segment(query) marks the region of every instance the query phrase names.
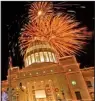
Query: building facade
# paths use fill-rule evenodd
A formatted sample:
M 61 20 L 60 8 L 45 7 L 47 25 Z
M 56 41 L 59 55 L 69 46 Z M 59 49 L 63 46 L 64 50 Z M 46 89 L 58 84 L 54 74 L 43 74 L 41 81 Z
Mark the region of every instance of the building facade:
M 38 41 L 34 41 L 28 48 L 24 57 L 24 59 L 25 67 L 21 69 L 18 67 L 11 67 L 8 69 L 8 73 L 7 80 L 3 81 L 2 82 L 2 92 L 7 92 L 9 101 L 94 101 L 94 67 L 80 69 L 80 65 L 77 61 L 75 57 L 76 56 L 67 56 L 59 58 L 58 58 L 54 49 L 46 42 Z

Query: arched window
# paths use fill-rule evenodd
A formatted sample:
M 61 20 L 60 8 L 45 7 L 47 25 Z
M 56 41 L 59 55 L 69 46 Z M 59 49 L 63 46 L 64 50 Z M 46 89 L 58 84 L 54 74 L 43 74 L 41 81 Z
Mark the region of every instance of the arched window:
M 53 62 L 53 59 L 50 51 L 49 53 L 48 51 L 50 62 Z
M 35 61 L 34 54 L 31 55 L 32 61 L 33 64 Z
M 47 52 L 44 52 L 44 58 L 45 62 L 49 62 L 49 58 Z
M 46 52 L 37 52 L 33 54 L 31 54 L 25 58 L 25 66 L 31 65 L 33 63 L 46 62 L 55 62 L 56 64 L 57 61 L 54 53 L 45 51 Z
M 53 52 L 52 55 L 54 62 L 58 62 L 56 60 L 56 58 L 54 54 Z
M 28 63 L 30 66 L 31 63 L 31 59 L 29 55 L 28 57 Z
M 35 53 L 35 58 L 36 62 L 40 62 L 40 58 L 39 53 Z
M 40 52 L 40 58 L 41 62 L 44 62 L 44 59 L 43 52 Z

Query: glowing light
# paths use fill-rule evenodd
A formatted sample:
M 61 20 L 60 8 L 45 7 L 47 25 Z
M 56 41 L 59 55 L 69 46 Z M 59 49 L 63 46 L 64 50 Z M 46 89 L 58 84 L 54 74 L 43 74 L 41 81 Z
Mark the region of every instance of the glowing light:
M 49 80 L 50 83 L 52 80 Z
M 80 6 L 80 8 L 87 8 L 84 6 Z
M 71 71 L 71 69 L 68 70 Z
M 72 85 L 76 85 L 76 81 L 72 81 Z
M 39 72 L 35 73 L 38 74 L 38 73 Z
M 38 11 L 38 15 L 39 17 L 42 13 L 42 11 Z
M 28 56 L 28 60 L 29 66 L 31 64 L 31 60 L 30 56 Z
M 31 55 L 32 59 L 32 63 L 36 62 L 35 61 L 34 54 Z
M 16 87 L 17 90 L 20 88 Z
M 68 12 L 72 13 L 76 13 L 76 12 L 72 10 L 68 10 Z
M 29 17 L 30 21 L 37 21 L 39 19 L 36 17 L 40 17 L 41 14 L 41 18 L 43 16 L 44 18 L 44 15 L 48 15 L 49 12 L 49 14 L 53 12 L 52 9 L 53 6 L 51 2 L 48 2 L 44 1 L 42 2 L 36 2 L 32 3 L 31 7 L 30 5 L 29 13 Z
M 30 75 L 32 75 L 31 72 Z
M 41 81 L 42 84 L 44 81 Z
M 24 89 L 26 89 L 26 87 L 24 86 L 21 87 Z
M 45 73 L 45 71 L 42 72 Z
M 61 94 L 56 94 L 59 96 Z

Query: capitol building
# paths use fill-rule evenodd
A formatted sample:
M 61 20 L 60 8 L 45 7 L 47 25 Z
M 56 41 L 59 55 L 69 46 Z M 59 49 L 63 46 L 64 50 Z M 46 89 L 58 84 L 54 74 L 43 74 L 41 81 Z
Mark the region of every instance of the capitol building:
M 75 57 L 76 56 L 66 56 L 59 58 L 57 56 L 55 51 L 51 45 L 44 41 L 36 40 L 28 47 L 24 56 L 24 66 L 21 70 L 19 67 L 12 67 L 12 65 L 10 65 L 10 67 L 8 70 L 7 80 L 3 81 L 2 82 L 2 92 L 6 92 L 7 95 L 8 93 L 8 100 L 3 100 L 6 101 L 94 101 L 94 67 L 92 67 L 80 69 L 80 63 L 78 63 Z

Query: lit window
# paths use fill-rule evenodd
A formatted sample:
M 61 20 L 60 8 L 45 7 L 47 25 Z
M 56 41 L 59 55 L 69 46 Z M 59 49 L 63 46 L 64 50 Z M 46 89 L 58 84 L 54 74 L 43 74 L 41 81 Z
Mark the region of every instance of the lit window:
M 52 52 L 48 52 L 50 61 L 53 62 L 53 59 L 51 53 Z
M 54 62 L 57 62 L 56 57 L 53 52 L 52 54 Z
M 35 97 L 38 98 L 46 98 L 46 95 L 45 90 L 38 90 L 36 91 L 35 92 Z
M 44 52 L 44 58 L 46 62 L 49 62 L 49 60 L 47 52 Z
M 31 60 L 30 56 L 28 56 L 28 60 L 29 66 L 31 64 Z
M 55 62 L 55 58 L 54 53 L 51 53 L 52 61 Z
M 43 52 L 40 52 L 40 58 L 41 62 L 44 62 L 44 59 Z
M 32 56 L 30 54 L 30 58 L 32 64 Z
M 55 58 L 54 53 L 52 53 L 52 57 L 54 62 L 55 62 Z
M 34 54 L 30 55 L 32 56 L 32 63 L 36 62 L 35 61 Z
M 33 63 L 32 60 L 33 62 L 32 57 L 32 53 L 30 57 L 31 57 L 31 63 Z
M 36 62 L 40 62 L 40 58 L 38 53 L 35 53 L 35 58 Z

